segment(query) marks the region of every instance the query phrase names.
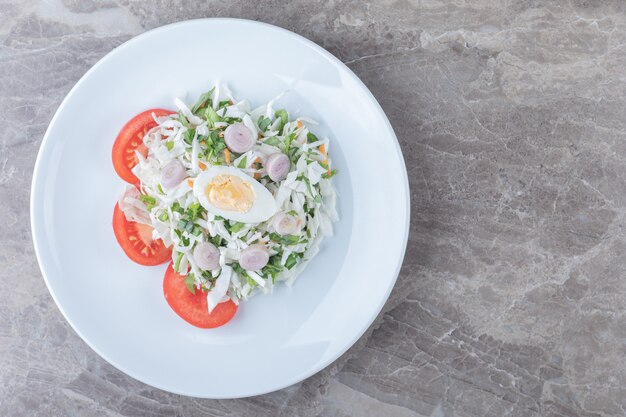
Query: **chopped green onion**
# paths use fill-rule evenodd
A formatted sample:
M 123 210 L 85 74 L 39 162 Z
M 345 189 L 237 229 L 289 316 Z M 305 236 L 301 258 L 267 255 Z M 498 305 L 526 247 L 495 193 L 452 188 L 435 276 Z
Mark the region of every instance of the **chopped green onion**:
M 169 220 L 169 215 L 167 211 L 163 211 L 158 217 L 159 220 L 163 222 Z
M 154 197 L 142 194 L 142 195 L 139 196 L 140 200 L 146 204 L 146 207 L 148 211 L 151 211 L 153 207 L 154 208 L 156 204 L 156 200 Z
M 174 270 L 175 272 L 179 272 L 179 268 L 183 255 L 183 253 L 178 251 L 177 256 L 174 266 Z

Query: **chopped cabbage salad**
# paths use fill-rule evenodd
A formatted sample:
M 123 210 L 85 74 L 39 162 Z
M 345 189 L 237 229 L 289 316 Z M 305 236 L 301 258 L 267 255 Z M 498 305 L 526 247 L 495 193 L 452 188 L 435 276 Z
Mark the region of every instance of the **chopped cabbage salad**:
M 160 117 L 152 116 L 158 125 L 146 133 L 142 140 L 148 150 L 147 157 L 136 151 L 139 162 L 132 170 L 140 182 L 140 187 L 129 186 L 120 198 L 119 206 L 129 221 L 147 224 L 154 228 L 152 239 L 161 239 L 166 246 L 172 246 L 173 269 L 184 277 L 189 292 L 206 291 L 209 313 L 220 303 L 230 299 L 236 304 L 260 292 L 269 293 L 278 282 L 292 284 L 306 265 L 318 252 L 322 239 L 333 234 L 333 222 L 337 220 L 336 195 L 331 179 L 336 174 L 328 155 L 330 144 L 328 138 L 317 136 L 308 129 L 318 123 L 303 117 L 291 119 L 286 109 L 273 108 L 279 97 L 253 110 L 247 100 L 235 100 L 227 86 L 217 84 L 190 107 L 178 98 L 174 102 L 180 112 Z

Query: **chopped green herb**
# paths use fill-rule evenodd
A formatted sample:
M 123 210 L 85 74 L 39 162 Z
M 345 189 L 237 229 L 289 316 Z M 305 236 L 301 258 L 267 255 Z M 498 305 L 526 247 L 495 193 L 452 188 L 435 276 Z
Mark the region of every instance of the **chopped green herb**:
M 274 136 L 272 136 L 262 142 L 264 143 L 271 146 L 278 147 L 281 143 L 279 139 Z
M 245 228 L 245 223 L 237 222 L 230 222 L 228 228 L 231 233 L 236 233 L 240 231 L 244 226 Z
M 290 148 L 291 144 L 296 137 L 297 136 L 296 133 L 290 133 L 285 139 L 285 149 L 287 150 Z
M 187 129 L 183 135 L 183 139 L 186 144 L 191 145 L 195 136 L 195 129 Z
M 322 178 L 327 179 L 331 178 L 337 174 L 337 170 L 335 169 L 333 169 L 330 173 L 330 174 L 327 172 L 322 174 Z
M 171 151 L 174 146 L 174 142 L 170 141 L 167 141 L 166 140 L 165 145 L 168 151 Z
M 207 106 L 212 107 L 213 103 L 212 102 L 212 97 L 214 92 L 214 88 L 212 88 L 212 89 L 205 93 L 200 96 L 194 105 L 191 110 L 195 114 L 199 110 L 205 106 Z
M 285 267 L 288 269 L 292 269 L 297 263 L 299 258 L 296 253 L 291 253 L 287 258 L 285 263 Z
M 182 112 L 183 111 L 179 111 L 178 114 L 178 118 L 180 122 L 183 126 L 187 128 L 190 126 L 189 122 Z
M 195 295 L 196 294 L 195 277 L 193 273 L 189 273 L 186 277 L 185 280 L 185 284 L 187 288 L 191 293 Z
M 316 135 L 312 134 L 314 133 L 309 132 L 307 135 L 307 141 L 308 143 L 312 143 L 317 141 L 319 140 Z
M 188 217 L 189 217 L 191 221 L 195 221 L 205 210 L 198 201 L 197 203 L 192 203 L 189 205 L 186 213 Z
M 156 204 L 156 200 L 154 197 L 142 194 L 139 198 L 140 198 L 141 201 L 145 203 L 147 210 L 150 211 L 154 208 Z
M 174 271 L 176 272 L 180 272 L 179 269 L 183 254 L 182 252 L 178 252 L 174 266 Z
M 213 108 L 214 107 L 207 107 L 205 111 L 205 118 L 209 123 L 210 127 L 214 127 L 214 124 L 219 121 L 220 121 L 220 117 Z
M 286 213 L 287 214 L 293 216 L 297 216 L 298 213 L 294 210 L 291 210 Z
M 217 247 L 221 246 L 222 242 L 222 237 L 218 235 L 214 236 L 209 239 L 211 243 L 212 243 Z
M 177 212 L 180 214 L 184 214 L 184 210 L 180 205 L 178 202 L 174 202 L 171 207 L 171 209 L 173 212 Z
M 284 109 L 280 109 L 275 112 L 275 116 L 276 118 L 280 118 L 281 121 L 279 126 L 278 127 L 278 131 L 281 132 L 288 121 L 288 114 L 286 110 Z
M 247 155 L 243 157 L 238 164 L 237 167 L 242 169 L 246 167 L 247 159 Z
M 290 235 L 280 235 L 276 233 L 270 233 L 270 239 L 273 241 L 283 244 L 289 245 L 293 245 L 298 244 L 300 240 L 300 236 Z
M 220 109 L 231 105 L 231 104 L 230 100 L 223 100 L 219 102 L 218 107 Z
M 157 188 L 159 192 L 159 193 L 164 195 L 165 193 L 162 188 L 161 184 L 157 184 Z
M 163 222 L 169 220 L 169 215 L 167 211 L 163 211 L 158 217 L 159 220 Z
M 265 132 L 272 122 L 271 119 L 264 116 L 261 116 L 258 120 L 258 125 L 261 131 L 261 132 Z

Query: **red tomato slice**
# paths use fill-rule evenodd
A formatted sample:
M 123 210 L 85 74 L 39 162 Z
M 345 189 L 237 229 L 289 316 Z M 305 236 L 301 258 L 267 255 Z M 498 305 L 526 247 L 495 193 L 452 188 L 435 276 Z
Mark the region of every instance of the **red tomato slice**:
M 139 264 L 148 266 L 159 265 L 171 259 L 172 249 L 166 247 L 161 239 L 155 240 L 152 239 L 152 227 L 144 224 L 128 221 L 125 215 L 116 203 L 113 216 L 113 227 L 116 238 L 122 249 L 130 259 Z
M 181 318 L 194 326 L 202 328 L 215 328 L 224 325 L 232 319 L 237 311 L 238 306 L 230 300 L 219 304 L 209 314 L 206 297 L 207 293 L 196 289 L 195 295 L 188 290 L 185 284 L 185 277 L 175 272 L 171 263 L 168 267 L 164 278 L 163 287 L 165 298 L 169 305 Z
M 152 113 L 159 117 L 174 113 L 168 110 L 155 108 L 147 110 L 139 114 L 133 118 L 122 128 L 115 141 L 112 152 L 112 157 L 114 168 L 119 177 L 125 181 L 132 184 L 138 184 L 138 178 L 133 174 L 131 170 L 138 162 L 135 151 L 139 151 L 142 155 L 147 156 L 147 149 L 143 143 L 143 138 L 146 133 L 157 125 L 152 117 Z

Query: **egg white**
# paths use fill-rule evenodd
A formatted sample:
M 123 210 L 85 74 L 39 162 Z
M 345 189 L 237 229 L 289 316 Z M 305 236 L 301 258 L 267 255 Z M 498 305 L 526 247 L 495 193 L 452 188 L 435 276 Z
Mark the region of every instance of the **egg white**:
M 214 166 L 203 172 L 198 175 L 194 182 L 193 189 L 194 195 L 205 209 L 210 213 L 221 216 L 229 220 L 246 223 L 260 223 L 269 219 L 277 212 L 277 205 L 275 200 L 271 193 L 260 183 L 253 178 L 234 167 L 218 166 Z M 250 210 L 246 212 L 231 211 L 218 208 L 211 203 L 206 193 L 206 188 L 212 181 L 214 177 L 220 175 L 229 175 L 236 176 L 251 186 L 254 196 L 253 204 Z

